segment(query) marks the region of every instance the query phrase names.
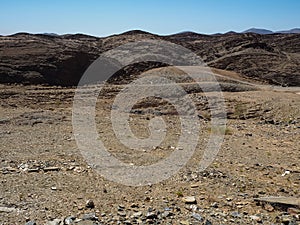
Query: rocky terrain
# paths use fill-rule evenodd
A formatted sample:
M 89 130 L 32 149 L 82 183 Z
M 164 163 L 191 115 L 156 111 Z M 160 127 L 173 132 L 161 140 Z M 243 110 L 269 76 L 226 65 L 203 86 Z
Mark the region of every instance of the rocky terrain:
M 243 77 L 228 71 L 216 70 L 222 85 L 230 85 L 231 89 L 224 88 L 224 94 L 228 119 L 224 142 L 214 162 L 205 171 L 199 171 L 198 166 L 204 150 L 207 139 L 211 132 L 210 113 L 205 94 L 196 89 L 189 94 L 197 106 L 201 128 L 200 139 L 194 154 L 187 164 L 177 174 L 162 182 L 145 186 L 132 187 L 108 181 L 87 164 L 76 144 L 72 124 L 72 109 L 74 88 L 36 85 L 1 85 L 0 126 L 1 151 L 0 172 L 0 224 L 46 224 L 50 225 L 61 224 L 175 224 L 182 225 L 205 224 L 299 224 L 300 150 L 300 90 L 296 88 L 276 87 L 254 83 L 245 85 Z M 154 163 L 169 155 L 176 147 L 176 137 L 181 131 L 174 108 L 159 99 L 145 99 L 135 105 L 130 114 L 131 128 L 138 137 L 147 137 L 148 120 L 156 116 L 163 118 L 168 125 L 168 134 L 165 141 L 158 147 L 149 151 L 132 151 L 124 146 L 114 135 L 110 119 L 111 104 L 123 84 L 107 84 L 98 100 L 96 114 L 96 120 L 99 136 L 111 153 L 120 160 L 137 165 L 146 165 Z M 169 68 L 156 69 L 167 75 L 180 73 Z
M 276 33 L 268 35 L 263 35 L 252 33 L 238 33 L 230 32 L 225 34 L 205 35 L 190 32 L 186 32 L 167 36 L 160 36 L 141 31 L 130 31 L 122 34 L 101 38 L 89 36 L 81 34 L 67 35 L 35 34 L 19 33 L 8 36 L 0 36 L 0 83 L 41 84 L 45 84 L 67 86 L 72 86 L 76 85 L 86 68 L 103 52 L 129 42 L 145 39 L 161 39 L 181 45 L 191 50 L 196 53 L 211 67 L 237 72 L 242 76 L 272 84 L 284 86 L 300 86 L 300 66 L 300 34 L 282 34 Z
M 104 38 L 99 38 L 83 35 L 67 35 L 61 36 L 21 34 L 0 37 L 0 143 L 0 224 L 52 225 L 139 224 L 183 225 L 258 224 L 300 225 L 300 125 L 299 34 L 281 34 L 261 35 L 250 33 L 245 34 L 203 35 L 192 33 L 184 33 L 167 36 L 159 36 L 139 31 L 132 31 Z M 220 128 L 224 134 L 224 140 L 215 159 L 204 171 L 199 169 L 200 160 L 204 154 L 209 136 L 215 132 L 211 123 L 212 117 L 208 100 L 209 96 L 214 94 L 214 90 L 205 93 L 181 70 L 154 62 L 146 62 L 124 68 L 116 73 L 111 82 L 100 85 L 102 90 L 97 100 L 95 115 L 96 128 L 100 139 L 111 154 L 121 161 L 133 166 L 146 166 L 160 161 L 179 149 L 178 138 L 182 130 L 177 109 L 162 98 L 141 98 L 130 111 L 130 129 L 139 138 L 147 138 L 149 134 L 149 121 L 155 117 L 163 119 L 166 124 L 167 134 L 162 143 L 151 149 L 132 150 L 119 141 L 112 126 L 111 112 L 119 110 L 112 106 L 120 91 L 136 78 L 158 73 L 178 83 L 186 92 L 188 97 L 194 102 L 201 129 L 197 146 L 191 158 L 178 173 L 159 183 L 150 183 L 145 186 L 129 186 L 108 180 L 100 174 L 86 160 L 78 147 L 72 123 L 72 111 L 75 87 L 86 68 L 95 60 L 100 53 L 124 43 L 145 38 L 164 39 L 184 46 L 199 54 L 212 69 L 224 96 L 227 126 Z

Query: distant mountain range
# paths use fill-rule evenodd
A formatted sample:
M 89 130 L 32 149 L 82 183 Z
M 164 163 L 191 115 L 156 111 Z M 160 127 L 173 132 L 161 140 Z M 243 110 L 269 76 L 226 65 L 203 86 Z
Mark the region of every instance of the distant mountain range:
M 300 28 L 295 28 L 288 30 L 278 31 L 274 31 L 266 29 L 258 28 L 251 28 L 242 32 L 238 32 L 232 31 L 227 32 L 226 34 L 235 33 L 254 33 L 263 35 L 268 34 L 291 34 L 299 34 L 300 32 Z M 140 34 L 150 34 L 149 32 L 132 30 L 134 31 L 128 31 L 121 34 L 123 35 L 136 34 L 140 32 Z M 73 36 L 73 34 L 67 34 L 61 35 L 54 33 L 43 33 L 39 35 L 54 36 Z M 189 31 L 184 31 L 176 34 L 182 34 L 186 35 L 188 34 L 199 35 L 198 33 Z M 83 35 L 89 37 L 93 37 L 93 36 L 81 34 L 76 34 L 79 35 Z M 223 34 L 221 33 L 216 33 L 219 34 Z
M 265 29 L 254 28 L 250 28 L 250 29 L 244 31 L 241 33 L 249 33 L 264 34 L 268 34 L 281 33 L 285 33 L 289 34 L 287 33 L 293 34 L 300 33 L 300 28 L 296 28 L 288 30 L 278 31 L 273 31 Z

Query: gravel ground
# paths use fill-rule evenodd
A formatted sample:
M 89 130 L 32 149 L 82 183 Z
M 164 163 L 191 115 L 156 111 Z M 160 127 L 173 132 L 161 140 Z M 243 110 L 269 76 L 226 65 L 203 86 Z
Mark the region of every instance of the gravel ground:
M 72 126 L 72 107 L 74 90 L 59 87 L 2 85 L 0 89 L 0 139 L 1 143 L 0 150 L 1 157 L 0 166 L 0 224 L 118 224 L 258 224 L 300 224 L 300 206 L 293 203 L 272 203 L 256 200 L 261 197 L 276 196 L 289 197 L 299 204 L 300 192 L 300 96 L 295 90 L 266 90 L 242 92 L 224 92 L 228 117 L 226 134 L 219 153 L 211 165 L 205 171 L 199 171 L 198 165 L 203 154 L 207 140 L 212 131 L 210 127 L 210 118 L 205 97 L 200 93 L 194 93 L 190 95 L 199 110 L 199 119 L 201 127 L 199 142 L 191 159 L 177 174 L 159 183 L 133 187 L 113 182 L 108 180 L 87 164 L 76 144 Z M 113 86 L 108 88 L 97 104 L 96 117 L 97 129 L 101 139 L 109 151 L 117 158 L 127 163 L 138 165 L 148 165 L 159 161 L 172 153 L 176 147 L 176 138 L 180 132 L 180 127 L 173 107 L 158 99 L 152 99 L 150 103 L 141 102 L 137 104 L 131 114 L 130 124 L 133 132 L 140 137 L 147 137 L 148 133 L 147 127 L 149 120 L 155 116 L 163 118 L 167 124 L 168 135 L 158 148 L 150 150 L 132 151 L 117 140 L 110 123 L 110 106 L 117 90 Z

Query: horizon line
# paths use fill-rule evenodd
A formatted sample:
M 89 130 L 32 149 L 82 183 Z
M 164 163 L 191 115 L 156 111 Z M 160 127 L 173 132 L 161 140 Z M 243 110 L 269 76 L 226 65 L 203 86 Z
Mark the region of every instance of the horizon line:
M 107 35 L 102 35 L 100 36 L 92 34 L 80 32 L 68 33 L 45 32 L 36 32 L 20 31 L 15 33 L 7 34 L 0 34 L 2 36 L 11 36 L 24 33 L 24 34 L 43 35 L 47 35 L 51 36 L 51 35 L 55 36 L 74 35 L 78 35 L 78 34 L 90 36 L 98 38 L 103 38 L 116 35 L 120 35 L 126 33 L 134 31 L 152 34 L 153 35 L 163 36 L 167 36 L 179 34 L 184 33 L 192 33 L 202 35 L 215 35 L 220 34 L 235 33 L 239 34 L 244 33 L 256 33 L 248 31 L 253 29 L 258 30 L 263 30 L 273 32 L 270 34 L 277 34 L 283 32 L 291 31 L 296 29 L 300 29 L 300 27 L 296 27 L 285 30 L 282 30 L 274 31 L 270 29 L 265 28 L 261 28 L 251 27 L 251 28 L 241 31 L 237 31 L 231 30 L 224 32 L 208 33 L 204 33 L 198 32 L 191 30 L 186 30 L 168 34 L 161 34 L 148 31 L 140 29 L 132 29 L 128 30 L 118 33 L 114 33 Z

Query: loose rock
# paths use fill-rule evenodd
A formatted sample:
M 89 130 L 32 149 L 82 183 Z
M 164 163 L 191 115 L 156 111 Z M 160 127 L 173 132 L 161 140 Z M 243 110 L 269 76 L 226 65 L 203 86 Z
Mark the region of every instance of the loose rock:
M 187 197 L 183 197 L 182 200 L 184 203 L 189 204 L 195 204 L 196 202 L 196 198 L 193 196 L 185 196 Z
M 86 208 L 90 208 L 91 209 L 95 208 L 95 204 L 94 204 L 93 200 L 88 200 L 86 203 Z
M 36 222 L 33 221 L 29 221 L 24 224 L 26 225 L 37 225 Z
M 198 221 L 202 221 L 203 219 L 200 214 L 196 213 L 194 213 L 193 212 L 192 217 Z

